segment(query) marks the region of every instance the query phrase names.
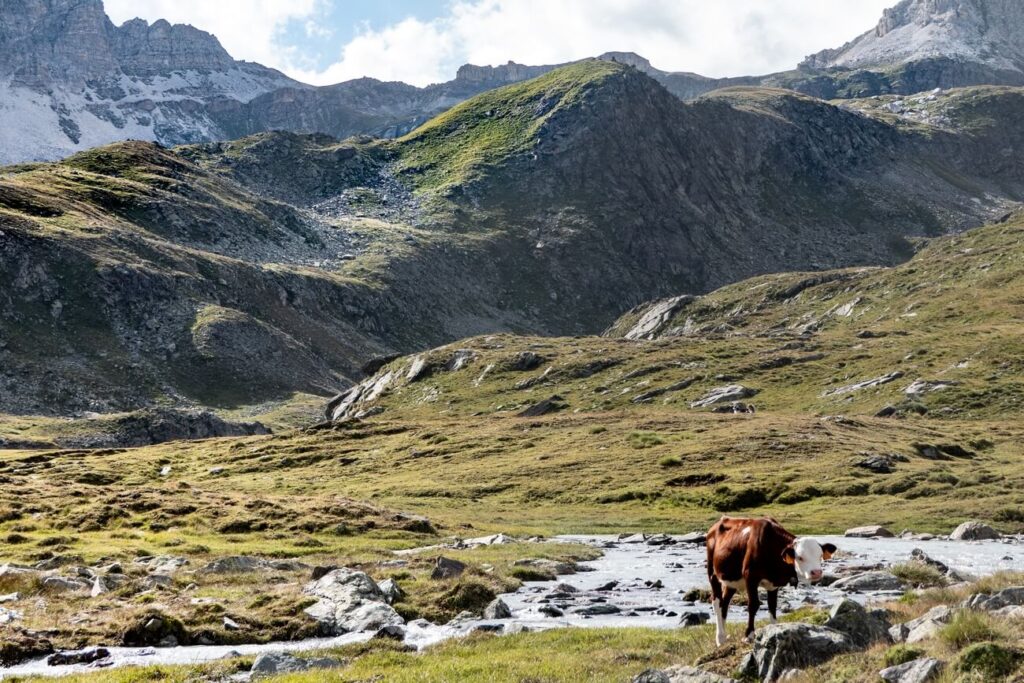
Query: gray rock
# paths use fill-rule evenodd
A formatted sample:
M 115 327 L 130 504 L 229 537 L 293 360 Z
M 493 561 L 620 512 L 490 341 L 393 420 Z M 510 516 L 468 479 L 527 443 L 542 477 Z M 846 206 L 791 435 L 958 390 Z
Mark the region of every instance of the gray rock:
M 881 670 L 878 676 L 888 683 L 926 683 L 937 678 L 942 668 L 942 662 L 933 658 L 922 658 Z
M 701 531 L 696 531 L 676 537 L 676 540 L 681 543 L 704 544 L 707 538 L 706 533 Z
M 877 525 L 871 525 L 852 528 L 845 531 L 844 536 L 856 538 L 891 538 L 895 535 L 889 530 L 883 526 Z
M 710 615 L 706 612 L 693 610 L 691 611 L 683 612 L 680 618 L 679 625 L 683 627 L 693 627 L 703 625 L 709 621 Z
M 151 573 L 168 574 L 172 574 L 181 568 L 189 564 L 189 560 L 185 557 L 165 555 L 149 556 L 136 558 L 133 563 L 145 566 Z
M 880 570 L 865 572 L 841 579 L 833 583 L 831 587 L 849 592 L 871 592 L 878 591 L 901 590 L 906 582 L 887 571 Z
M 442 557 L 438 557 L 434 569 L 431 574 L 431 579 L 439 580 L 456 578 L 462 574 L 466 569 L 466 565 L 458 560 Z
M 57 576 L 50 576 L 42 579 L 42 584 L 45 589 L 57 592 L 73 592 L 86 591 L 91 588 L 91 584 L 81 580 L 68 578 Z
M 950 538 L 953 540 L 993 540 L 1001 538 L 1001 534 L 990 526 L 978 521 L 969 521 L 961 524 L 951 533 Z
M 82 664 L 89 664 L 110 657 L 110 652 L 107 648 L 99 647 L 73 651 L 63 651 L 55 653 L 47 657 L 46 661 L 49 666 L 64 666 Z
M 950 621 L 954 613 L 953 609 L 945 605 L 938 605 L 920 617 L 913 620 L 892 626 L 889 630 L 890 637 L 896 642 L 916 643 L 933 637 L 942 626 Z
M 254 678 L 258 677 L 301 672 L 316 669 L 330 669 L 343 667 L 344 663 L 340 660 L 328 657 L 320 658 L 302 659 L 288 653 L 278 652 L 280 653 L 263 653 L 257 656 L 250 669 L 250 673 Z
M 267 560 L 262 558 L 249 556 L 228 556 L 210 562 L 200 568 L 198 572 L 215 574 L 234 573 L 241 573 L 270 570 L 285 571 L 302 571 L 310 569 L 308 565 L 294 560 Z
M 374 634 L 373 639 L 385 639 L 403 641 L 406 634 L 406 630 L 403 626 L 395 625 L 388 625 L 381 628 Z
M 406 595 L 395 580 L 390 578 L 382 581 L 377 585 L 389 604 L 393 604 L 401 599 Z M 319 576 L 314 575 L 314 579 L 319 578 L 328 572 L 325 572 Z
M 837 655 L 853 651 L 856 647 L 845 634 L 827 627 L 801 623 L 781 623 L 767 626 L 756 634 L 752 656 L 753 662 L 751 666 L 762 681 L 777 681 L 788 669 L 814 666 L 823 663 Z
M 560 609 L 552 605 L 546 605 L 541 606 L 538 611 L 546 616 L 551 617 L 560 617 L 564 615 L 564 612 Z
M 370 577 L 364 573 L 343 568 L 339 568 L 308 584 L 303 588 L 303 593 L 318 598 L 319 602 L 305 609 L 306 614 L 320 622 L 322 630 L 329 635 L 340 635 L 351 632 L 375 630 L 388 625 L 403 625 L 404 621 L 387 602 L 384 595 Z
M 891 457 L 884 455 L 868 455 L 855 463 L 857 466 L 879 474 L 885 474 L 892 473 L 895 469 L 895 462 Z
M 896 371 L 889 374 L 852 384 L 842 386 L 822 392 L 822 397 L 843 395 L 849 393 L 859 391 L 863 389 L 887 384 L 903 377 L 904 373 L 901 371 Z
M 890 642 L 890 637 L 888 630 L 891 626 L 880 613 L 870 612 L 857 602 L 849 599 L 843 599 L 832 608 L 825 626 L 845 634 L 856 647 L 865 648 L 877 642 Z
M 992 595 L 979 593 L 972 595 L 964 601 L 964 607 L 987 611 L 993 611 L 1002 609 L 1007 607 L 1020 606 L 1024 605 L 1024 586 L 1005 588 L 1004 589 Z
M 736 683 L 735 679 L 726 677 L 691 666 L 676 666 L 661 670 L 649 669 L 639 674 L 632 679 L 632 683 Z
M 758 390 L 741 385 L 735 384 L 715 388 L 696 401 L 691 402 L 690 408 L 699 408 L 708 407 L 720 403 L 725 403 L 737 401 L 754 396 L 758 393 Z
M 585 616 L 593 616 L 617 614 L 621 612 L 620 608 L 614 605 L 606 603 L 598 603 L 577 608 L 572 612 Z
M 507 619 L 512 617 L 512 612 L 506 603 L 499 598 L 491 602 L 485 609 L 482 616 L 486 619 Z

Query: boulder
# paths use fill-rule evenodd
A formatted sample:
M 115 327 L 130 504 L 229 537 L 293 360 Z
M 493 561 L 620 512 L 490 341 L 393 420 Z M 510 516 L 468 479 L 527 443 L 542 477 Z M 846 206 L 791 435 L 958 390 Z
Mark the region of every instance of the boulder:
M 42 579 L 42 585 L 45 589 L 56 592 L 72 592 L 87 591 L 91 589 L 91 583 L 76 579 L 67 578 L 59 576 L 50 576 Z
M 865 592 L 902 590 L 906 582 L 887 571 L 880 570 L 860 573 L 836 581 L 831 587 L 849 592 Z
M 438 557 L 434 569 L 431 574 L 431 579 L 439 580 L 455 578 L 461 575 L 466 570 L 466 565 L 458 560 L 442 557 Z
M 393 604 L 401 599 L 406 595 L 395 580 L 389 578 L 379 583 L 378 586 L 385 598 L 388 604 Z M 321 578 L 314 575 L 314 579 Z
M 551 617 L 560 617 L 564 615 L 564 612 L 560 609 L 552 605 L 546 605 L 541 606 L 538 611 L 546 616 Z
M 758 632 L 754 640 L 754 649 L 746 666 L 762 681 L 777 681 L 789 669 L 813 666 L 823 663 L 837 655 L 853 651 L 855 647 L 848 635 L 827 627 L 803 623 L 780 623 L 769 625 Z
M 884 669 L 879 672 L 880 678 L 888 683 L 926 683 L 937 678 L 942 668 L 942 662 L 933 658 L 922 658 Z
M 306 671 L 314 669 L 326 669 L 339 668 L 345 664 L 340 660 L 330 657 L 302 659 L 288 653 L 280 652 L 278 653 L 263 653 L 257 656 L 250 669 L 250 673 L 253 678 Z
M 404 640 L 406 634 L 406 630 L 403 626 L 395 625 L 388 625 L 379 629 L 371 639 L 384 639 L 402 641 Z
M 574 609 L 574 613 L 584 616 L 593 616 L 617 614 L 621 612 L 620 607 L 606 603 L 595 603 L 597 604 L 588 605 Z
M 364 573 L 344 568 L 339 568 L 306 585 L 303 590 L 304 594 L 318 598 L 318 602 L 307 608 L 305 612 L 320 623 L 322 631 L 328 635 L 340 635 L 351 632 L 376 630 L 389 625 L 403 625 L 404 621 L 387 602 L 385 596 L 369 576 Z
M 978 521 L 969 521 L 961 524 L 951 533 L 950 538 L 953 540 L 993 540 L 1001 538 L 1001 534 L 990 526 Z
M 691 402 L 690 408 L 702 408 L 721 403 L 730 403 L 754 396 L 758 393 L 758 390 L 741 385 L 737 384 L 714 388 L 698 400 Z
M 888 632 L 890 625 L 885 619 L 882 613 L 874 611 L 869 611 L 856 601 L 844 598 L 833 607 L 824 625 L 845 634 L 856 647 L 865 648 L 877 642 L 890 642 L 890 636 Z
M 49 656 L 46 661 L 49 666 L 63 666 L 81 664 L 89 664 L 110 657 L 110 651 L 102 647 L 97 647 L 74 651 L 63 651 L 55 653 Z
M 953 609 L 945 605 L 940 605 L 933 608 L 919 618 L 892 626 L 889 630 L 890 637 L 896 642 L 916 643 L 933 637 L 942 626 L 950 621 L 954 613 Z
M 701 531 L 696 531 L 676 537 L 677 542 L 683 543 L 700 544 L 704 544 L 707 538 L 706 533 Z
M 727 677 L 692 666 L 675 666 L 663 670 L 649 669 L 639 674 L 632 679 L 632 683 L 736 683 L 735 679 Z
M 691 611 L 683 612 L 680 618 L 679 625 L 684 628 L 689 627 L 693 627 L 703 625 L 709 621 L 710 615 L 706 612 L 693 610 Z
M 491 602 L 485 609 L 483 613 L 483 619 L 507 619 L 512 617 L 512 612 L 506 603 L 499 598 Z
M 867 455 L 855 463 L 857 466 L 878 474 L 887 474 L 892 473 L 895 469 L 895 462 L 891 457 L 884 455 Z
M 963 606 L 971 609 L 975 609 L 987 611 L 993 611 L 1000 610 L 1007 607 L 1020 606 L 1024 605 L 1024 586 L 1017 586 L 1004 589 L 992 595 L 980 593 L 972 595 L 964 601 Z
M 860 538 L 893 538 L 894 534 L 884 526 L 876 525 L 865 526 L 857 527 L 846 530 L 844 534 L 845 537 Z

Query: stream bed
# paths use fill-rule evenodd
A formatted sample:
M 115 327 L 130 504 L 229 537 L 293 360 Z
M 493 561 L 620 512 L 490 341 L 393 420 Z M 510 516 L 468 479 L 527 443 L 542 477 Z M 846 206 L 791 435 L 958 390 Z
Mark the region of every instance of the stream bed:
M 623 542 L 612 536 L 563 536 L 553 540 L 583 543 L 601 548 L 603 557 L 581 564 L 586 570 L 553 581 L 527 582 L 516 592 L 499 596 L 511 608 L 512 618 L 491 620 L 473 619 L 438 626 L 419 620 L 407 624 L 405 642 L 419 649 L 479 629 L 497 632 L 574 627 L 622 627 L 677 628 L 684 613 L 697 620 L 711 608 L 705 601 L 687 602 L 682 598 L 691 589 L 707 588 L 704 544 L 675 542 L 650 546 L 649 542 Z M 896 538 L 866 539 L 828 536 L 817 538 L 834 543 L 841 551 L 825 565 L 826 574 L 851 574 L 907 561 L 915 547 L 964 576 L 981 577 L 1003 570 L 1024 571 L 1024 540 L 1015 537 L 996 541 L 911 540 Z M 372 632 L 335 637 L 250 645 L 149 648 L 110 647 L 106 666 L 184 665 L 197 664 L 231 656 L 252 656 L 267 652 L 295 652 L 328 648 L 371 639 Z M 847 593 L 828 587 L 801 586 L 780 591 L 780 612 L 784 613 L 806 605 L 828 606 L 844 596 L 864 601 L 895 596 L 903 591 Z M 20 675 L 58 676 L 96 669 L 96 665 L 49 666 L 44 657 L 0 670 L 0 679 Z M 743 620 L 746 607 L 737 605 L 730 610 L 731 620 Z

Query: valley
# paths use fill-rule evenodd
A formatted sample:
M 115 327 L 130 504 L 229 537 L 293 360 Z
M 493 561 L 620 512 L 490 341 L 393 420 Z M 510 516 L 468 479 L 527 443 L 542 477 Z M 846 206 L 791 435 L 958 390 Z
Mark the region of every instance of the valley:
M 872 30 L 776 74 L 719 78 L 661 70 L 631 51 L 544 65 L 461 66 L 453 80 L 423 87 L 364 78 L 317 88 L 229 55 L 211 33 L 167 21 L 111 23 L 100 0 L 18 0 L 0 12 L 0 205 L 0 679 L 102 682 L 279 680 L 717 683 L 739 680 L 950 682 L 1017 680 L 1024 674 L 1024 164 L 1024 14 L 1010 0 L 901 0 Z M 727 645 L 716 647 L 705 581 L 704 531 L 722 516 L 774 516 L 793 534 L 827 537 L 839 547 L 820 586 L 786 586 L 780 624 L 761 622 L 753 643 L 740 641 L 745 595 L 734 601 Z

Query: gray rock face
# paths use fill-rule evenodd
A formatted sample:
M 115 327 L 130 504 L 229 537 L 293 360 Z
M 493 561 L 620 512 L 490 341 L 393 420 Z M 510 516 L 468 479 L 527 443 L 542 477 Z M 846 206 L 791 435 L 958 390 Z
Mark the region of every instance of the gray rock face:
M 809 58 L 802 66 L 814 68 L 844 67 L 849 68 L 884 66 L 940 58 L 987 65 L 999 71 L 1024 71 L 1024 7 L 1013 0 L 904 0 L 886 11 L 875 28 L 837 50 L 827 50 Z
M 937 678 L 942 668 L 942 662 L 933 658 L 922 658 L 881 670 L 879 674 L 880 678 L 889 683 L 926 683 Z
M 384 594 L 367 574 L 340 567 L 306 585 L 303 592 L 320 600 L 305 610 L 308 615 L 319 621 L 324 632 L 329 635 L 340 635 L 351 632 L 375 630 L 392 625 L 403 625 L 404 621 L 386 601 Z
M 776 681 L 789 669 L 819 665 L 837 655 L 854 650 L 854 643 L 844 634 L 830 628 L 802 623 L 772 624 L 759 631 L 754 639 L 754 647 L 749 665 L 760 679 L 766 681 Z
M 951 533 L 950 538 L 954 540 L 992 540 L 1001 538 L 1001 534 L 990 526 L 981 522 L 975 521 L 969 521 L 961 524 Z
M 856 647 L 864 648 L 878 642 L 890 642 L 890 637 L 888 630 L 891 626 L 880 612 L 868 612 L 861 604 L 849 599 L 843 599 L 832 608 L 825 626 L 845 634 Z
M 905 586 L 905 582 L 887 571 L 870 571 L 844 578 L 835 582 L 832 587 L 850 592 L 860 592 L 894 590 L 900 590 Z

